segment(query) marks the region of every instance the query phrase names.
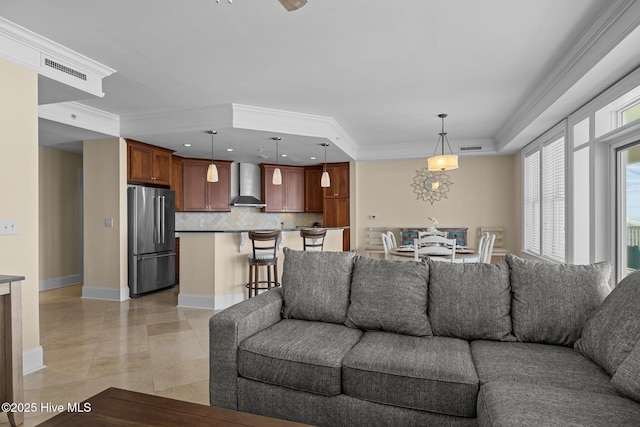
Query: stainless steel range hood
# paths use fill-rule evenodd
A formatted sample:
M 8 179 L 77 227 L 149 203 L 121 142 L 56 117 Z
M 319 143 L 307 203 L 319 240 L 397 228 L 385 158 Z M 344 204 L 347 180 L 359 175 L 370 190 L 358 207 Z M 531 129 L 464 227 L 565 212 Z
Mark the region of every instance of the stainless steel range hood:
M 232 194 L 239 194 L 236 198 L 232 200 L 231 205 L 239 207 L 256 207 L 261 208 L 267 205 L 260 200 L 260 166 L 250 163 L 233 163 L 231 168 L 232 180 Z

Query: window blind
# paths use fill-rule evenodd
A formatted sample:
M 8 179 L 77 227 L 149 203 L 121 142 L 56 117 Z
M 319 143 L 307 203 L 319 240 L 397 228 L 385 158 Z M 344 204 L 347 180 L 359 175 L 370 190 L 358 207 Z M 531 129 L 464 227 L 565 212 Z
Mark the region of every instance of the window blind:
M 541 211 L 542 229 L 542 255 L 561 262 L 565 261 L 565 154 L 565 142 L 564 136 L 542 147 L 542 207 Z
M 524 237 L 524 250 L 540 255 L 540 157 L 540 151 L 538 150 L 525 157 L 524 162 L 524 226 L 525 230 Z

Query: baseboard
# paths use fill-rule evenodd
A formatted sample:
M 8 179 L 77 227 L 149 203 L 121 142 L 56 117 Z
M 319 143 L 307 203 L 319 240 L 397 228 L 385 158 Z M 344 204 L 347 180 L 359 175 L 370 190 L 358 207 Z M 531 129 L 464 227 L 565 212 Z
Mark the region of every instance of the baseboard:
M 115 301 L 121 302 L 129 299 L 129 287 L 121 288 L 112 288 L 90 287 L 85 285 L 82 289 L 82 298 Z
M 211 310 L 215 309 L 215 297 L 212 295 L 205 295 L 187 294 L 180 292 L 178 295 L 178 307 L 185 308 L 190 308 L 207 309 Z
M 25 375 L 36 371 L 44 368 L 43 359 L 43 350 L 42 346 L 38 346 L 33 348 L 23 351 L 23 374 Z
M 48 279 L 43 279 L 39 280 L 39 291 L 44 291 L 63 287 L 75 285 L 81 283 L 80 274 L 76 274 L 74 275 L 54 278 Z
M 238 293 L 236 294 L 228 294 L 215 296 L 215 310 L 220 310 L 225 309 L 234 305 L 246 299 L 246 293 Z

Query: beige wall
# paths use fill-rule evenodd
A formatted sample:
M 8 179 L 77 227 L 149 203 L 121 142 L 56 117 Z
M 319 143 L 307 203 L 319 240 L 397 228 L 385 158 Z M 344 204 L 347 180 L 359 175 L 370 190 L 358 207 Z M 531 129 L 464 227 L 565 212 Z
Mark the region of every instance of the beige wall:
M 37 74 L 0 59 L 0 218 L 18 219 L 18 235 L 0 236 L 0 274 L 26 276 L 22 288 L 23 347 L 26 352 L 39 348 L 39 308 L 38 283 L 39 273 L 38 236 L 39 230 L 38 213 L 38 121 Z M 30 369 L 27 362 L 24 369 Z
M 126 142 L 120 138 L 111 138 L 98 140 L 84 141 L 83 146 L 84 246 L 84 268 L 83 297 L 113 299 L 128 296 L 127 269 L 127 232 L 126 191 L 127 184 L 126 167 Z M 105 218 L 113 218 L 113 228 L 105 227 Z
M 82 155 L 49 148 L 39 147 L 39 224 L 40 228 L 39 239 L 39 257 L 40 279 L 56 279 L 79 274 L 79 174 L 82 168 Z
M 447 172 L 452 182 L 447 197 L 431 204 L 418 198 L 411 185 L 417 171 L 426 166 L 426 160 L 381 161 L 377 162 L 358 162 L 355 169 L 355 187 L 351 198 L 355 198 L 355 207 L 352 207 L 352 234 L 357 236 L 351 246 L 363 254 L 368 241 L 367 227 L 389 227 L 397 229 L 402 227 L 431 226 L 428 217 L 436 217 L 441 227 L 468 227 L 468 245 L 473 246 L 477 244 L 478 228 L 482 226 L 505 226 L 504 247 L 512 251 L 517 248 L 519 231 L 514 208 L 520 201 L 516 198 L 514 177 L 516 173 L 514 156 L 461 157 L 459 169 Z M 371 214 L 377 215 L 377 220 L 368 219 Z

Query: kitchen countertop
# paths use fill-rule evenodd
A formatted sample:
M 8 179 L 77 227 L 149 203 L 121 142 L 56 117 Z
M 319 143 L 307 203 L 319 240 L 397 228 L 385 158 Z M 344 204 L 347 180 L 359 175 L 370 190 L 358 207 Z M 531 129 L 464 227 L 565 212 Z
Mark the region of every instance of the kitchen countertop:
M 269 229 L 250 229 L 228 230 L 211 230 L 207 229 L 185 230 L 176 230 L 175 233 L 245 233 L 251 231 L 272 231 L 276 228 L 271 228 Z M 280 230 L 284 232 L 293 232 L 298 231 L 302 228 L 325 228 L 323 227 L 314 227 L 298 226 L 294 228 L 285 228 Z M 345 229 L 349 229 L 349 226 L 343 226 L 341 227 L 328 227 L 325 229 L 332 230 Z

